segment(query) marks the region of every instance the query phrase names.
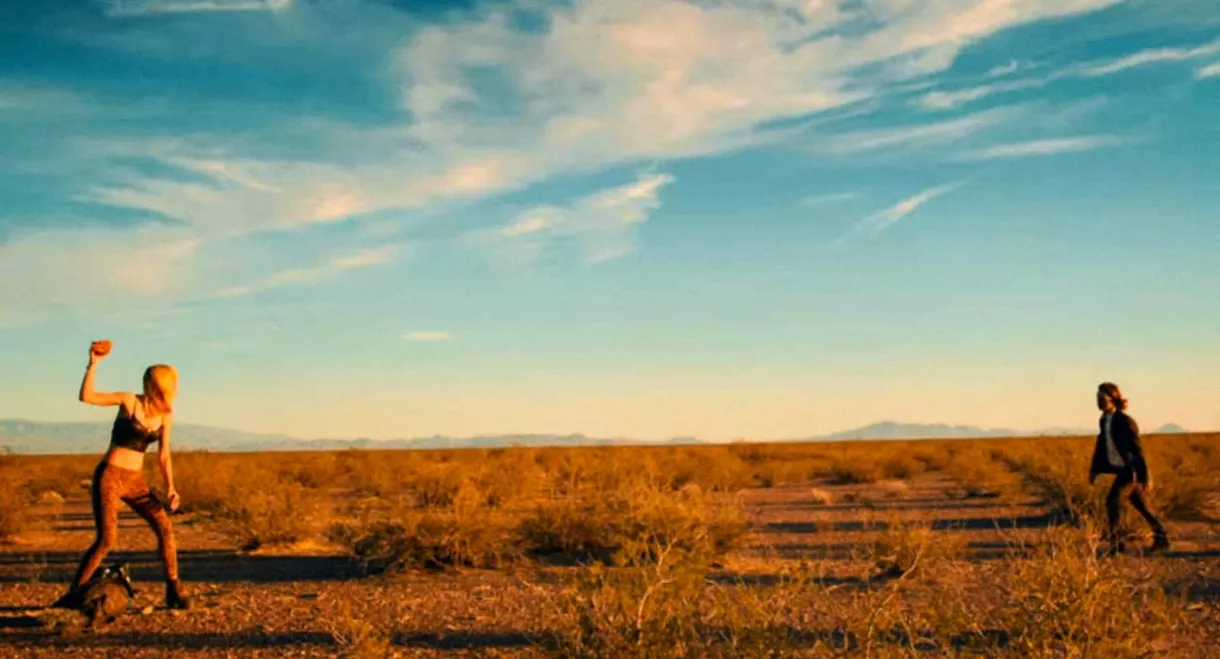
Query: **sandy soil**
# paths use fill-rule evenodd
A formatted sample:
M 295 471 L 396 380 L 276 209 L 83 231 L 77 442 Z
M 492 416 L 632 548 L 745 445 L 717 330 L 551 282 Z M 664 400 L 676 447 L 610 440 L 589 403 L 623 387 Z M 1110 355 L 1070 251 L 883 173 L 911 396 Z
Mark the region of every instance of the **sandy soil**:
M 290 551 L 240 554 L 187 517 L 176 517 L 182 576 L 195 607 L 188 613 L 163 610 L 163 595 L 153 536 L 133 514 L 121 516 L 120 549 L 112 558 L 131 564 L 139 591 L 134 612 L 99 630 L 81 630 L 80 614 L 41 609 L 63 591 L 84 548 L 92 541 L 92 522 L 85 492 L 67 502 L 40 506 L 41 528 L 24 536 L 18 544 L 0 547 L 0 656 L 43 657 L 265 656 L 284 657 L 333 657 L 339 652 L 332 633 L 343 620 L 361 620 L 396 629 L 395 650 L 402 657 L 467 656 L 529 657 L 546 655 L 546 618 L 565 567 L 529 564 L 498 571 L 417 572 L 393 578 L 364 577 L 348 559 L 323 547 L 300 547 Z M 1037 502 L 1023 498 L 952 499 L 950 483 L 934 473 L 902 485 L 816 486 L 834 497 L 831 504 L 818 503 L 813 484 L 749 490 L 739 493 L 748 510 L 752 529 L 746 546 L 726 557 L 713 579 L 746 587 L 765 586 L 784 566 L 813 561 L 828 579 L 850 584 L 869 571 L 862 553 L 870 538 L 895 519 L 930 521 L 938 533 L 959 534 L 967 549 L 962 568 L 985 576 L 1003 554 L 1024 542 L 1035 543 L 1050 521 Z M 1174 549 L 1164 556 L 1131 555 L 1118 559 L 1133 576 L 1159 579 L 1187 612 L 1190 642 L 1157 653 L 1178 658 L 1220 656 L 1220 522 L 1173 523 Z

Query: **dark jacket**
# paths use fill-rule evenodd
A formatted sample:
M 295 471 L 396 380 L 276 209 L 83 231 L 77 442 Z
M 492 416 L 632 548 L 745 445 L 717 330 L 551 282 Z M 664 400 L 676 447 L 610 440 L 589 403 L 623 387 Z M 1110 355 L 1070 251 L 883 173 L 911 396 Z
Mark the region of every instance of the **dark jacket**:
M 1134 474 L 1136 481 L 1142 483 L 1148 483 L 1148 470 L 1141 446 L 1139 427 L 1135 420 L 1121 410 L 1114 412 L 1110 430 L 1116 449 L 1123 459 L 1125 467 L 1117 468 L 1110 465 L 1105 444 L 1105 414 L 1099 420 L 1099 433 L 1096 440 L 1090 471 L 1091 476 L 1107 473 L 1117 474 L 1125 472 Z

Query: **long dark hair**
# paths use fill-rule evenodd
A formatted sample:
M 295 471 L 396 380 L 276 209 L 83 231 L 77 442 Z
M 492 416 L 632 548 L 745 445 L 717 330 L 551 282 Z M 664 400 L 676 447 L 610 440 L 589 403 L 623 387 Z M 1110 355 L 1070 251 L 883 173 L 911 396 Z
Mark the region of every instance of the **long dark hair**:
M 1106 382 L 1099 385 L 1099 391 L 1109 398 L 1113 403 L 1116 409 L 1124 411 L 1128 408 L 1128 401 L 1122 394 L 1119 388 L 1115 383 L 1110 382 Z

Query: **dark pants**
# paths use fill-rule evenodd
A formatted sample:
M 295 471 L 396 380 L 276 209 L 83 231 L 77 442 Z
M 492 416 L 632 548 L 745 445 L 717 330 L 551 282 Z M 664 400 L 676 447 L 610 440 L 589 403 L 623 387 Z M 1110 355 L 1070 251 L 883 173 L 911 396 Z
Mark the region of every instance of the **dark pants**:
M 1136 483 L 1134 475 L 1128 471 L 1117 475 L 1106 499 L 1106 506 L 1109 525 L 1109 538 L 1112 543 L 1119 542 L 1118 529 L 1120 517 L 1120 506 L 1122 497 L 1126 494 L 1134 508 L 1148 523 L 1157 538 L 1165 538 L 1167 534 L 1165 529 L 1159 520 L 1151 510 L 1149 505 L 1147 492 L 1142 484 Z

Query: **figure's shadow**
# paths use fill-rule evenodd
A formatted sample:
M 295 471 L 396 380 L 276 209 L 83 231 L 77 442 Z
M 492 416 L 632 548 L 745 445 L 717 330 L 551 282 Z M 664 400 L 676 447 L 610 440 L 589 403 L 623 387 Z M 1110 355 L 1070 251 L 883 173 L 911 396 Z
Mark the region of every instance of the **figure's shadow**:
M 302 581 L 310 582 L 348 580 L 363 577 L 364 573 L 357 561 L 341 556 L 276 556 L 243 554 L 235 550 L 179 551 L 180 579 L 189 582 L 241 583 L 263 584 Z M 0 554 L 0 568 L 6 568 L 0 576 L 0 583 L 25 583 L 35 576 L 42 582 L 67 583 L 73 578 L 82 552 L 57 551 L 20 554 Z M 107 563 L 127 563 L 135 581 L 160 581 L 163 577 L 158 555 L 153 552 L 112 552 L 106 559 Z

